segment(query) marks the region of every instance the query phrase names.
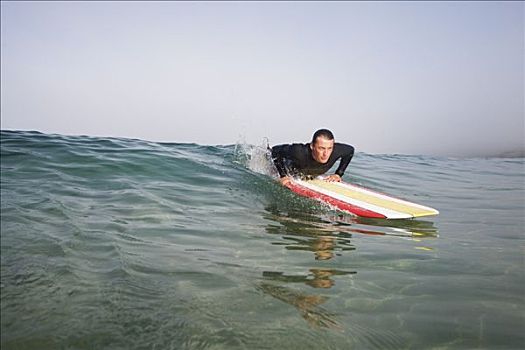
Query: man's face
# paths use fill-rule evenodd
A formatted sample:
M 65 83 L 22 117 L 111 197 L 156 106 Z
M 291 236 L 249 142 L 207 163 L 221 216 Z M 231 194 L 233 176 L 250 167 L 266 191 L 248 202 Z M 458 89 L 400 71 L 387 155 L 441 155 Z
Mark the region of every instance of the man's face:
M 315 143 L 310 145 L 312 151 L 312 155 L 315 160 L 320 163 L 324 164 L 329 160 L 330 156 L 333 151 L 334 144 L 334 140 L 329 140 L 321 136 L 316 138 Z

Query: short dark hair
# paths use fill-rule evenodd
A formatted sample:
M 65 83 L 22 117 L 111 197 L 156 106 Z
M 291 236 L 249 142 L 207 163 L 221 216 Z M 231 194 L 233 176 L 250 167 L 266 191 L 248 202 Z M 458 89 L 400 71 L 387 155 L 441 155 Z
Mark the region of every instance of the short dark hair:
M 321 136 L 327 139 L 328 140 L 332 140 L 334 139 L 334 135 L 333 134 L 330 130 L 326 129 L 318 129 L 314 134 L 312 138 L 312 144 L 315 144 L 317 137 L 319 137 Z

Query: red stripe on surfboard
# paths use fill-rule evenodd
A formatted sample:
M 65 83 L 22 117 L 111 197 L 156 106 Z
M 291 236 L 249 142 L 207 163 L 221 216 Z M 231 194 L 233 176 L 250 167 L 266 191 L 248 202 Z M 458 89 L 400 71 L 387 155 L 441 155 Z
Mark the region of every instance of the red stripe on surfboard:
M 291 183 L 286 186 L 294 192 L 303 196 L 319 200 L 329 204 L 341 210 L 349 212 L 358 216 L 364 217 L 375 218 L 387 218 L 385 215 L 369 210 L 350 204 L 335 198 L 329 196 L 319 192 L 301 186 L 296 184 Z

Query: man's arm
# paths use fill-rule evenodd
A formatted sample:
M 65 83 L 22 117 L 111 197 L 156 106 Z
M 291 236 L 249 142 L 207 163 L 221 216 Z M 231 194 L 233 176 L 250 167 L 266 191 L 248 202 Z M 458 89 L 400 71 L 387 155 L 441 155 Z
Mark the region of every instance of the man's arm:
M 336 144 L 337 156 L 341 158 L 340 163 L 335 173 L 337 175 L 341 178 L 343 177 L 345 171 L 352 159 L 354 154 L 354 147 L 346 144 L 338 144 L 340 143 Z
M 285 159 L 289 153 L 289 151 L 290 145 L 280 145 L 272 147 L 271 151 L 272 159 L 274 163 L 281 178 L 288 176 L 288 172 L 285 165 Z

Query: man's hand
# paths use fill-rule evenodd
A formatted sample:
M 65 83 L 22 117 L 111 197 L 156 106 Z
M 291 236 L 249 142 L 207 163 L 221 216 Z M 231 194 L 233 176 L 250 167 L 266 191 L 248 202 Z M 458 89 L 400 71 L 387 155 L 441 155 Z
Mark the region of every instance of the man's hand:
M 341 182 L 341 177 L 339 175 L 335 174 L 331 175 L 330 175 L 324 178 L 325 181 L 330 182 Z
M 283 186 L 287 186 L 288 185 L 292 182 L 293 178 L 292 176 L 286 176 L 281 178 L 280 177 L 280 182 Z

